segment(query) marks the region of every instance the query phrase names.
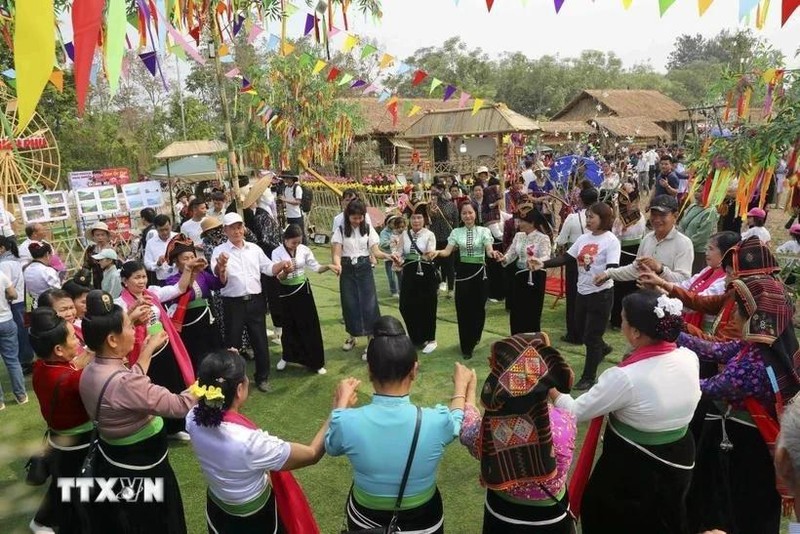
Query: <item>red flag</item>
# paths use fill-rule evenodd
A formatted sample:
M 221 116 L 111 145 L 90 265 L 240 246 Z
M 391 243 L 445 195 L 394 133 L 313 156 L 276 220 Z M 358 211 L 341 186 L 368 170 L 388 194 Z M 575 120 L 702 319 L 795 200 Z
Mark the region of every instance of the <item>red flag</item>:
M 490 13 L 494 3 L 494 0 L 486 0 L 487 8 Z
M 601 432 L 604 417 L 600 416 L 593 419 L 590 423 L 574 472 L 570 481 L 568 491 L 570 499 L 570 508 L 576 517 L 580 516 L 581 501 L 592 470 L 595 455 Z
M 78 115 L 82 115 L 84 111 L 94 53 L 102 25 L 105 0 L 75 0 L 72 9 L 73 42 L 74 46 L 74 66 L 76 93 L 78 108 Z
M 788 20 L 792 15 L 800 6 L 800 0 L 783 0 L 782 9 L 782 26 L 785 25 Z
M 413 81 L 412 82 L 412 86 L 416 86 L 420 84 L 428 75 L 428 74 L 421 70 L 417 70 L 414 75 Z
M 333 82 L 339 75 L 341 71 L 335 67 L 332 67 L 328 75 L 327 80 L 329 82 Z
M 393 126 L 396 126 L 398 121 L 398 102 L 396 99 L 395 101 L 388 105 L 387 107 L 392 117 L 393 122 Z

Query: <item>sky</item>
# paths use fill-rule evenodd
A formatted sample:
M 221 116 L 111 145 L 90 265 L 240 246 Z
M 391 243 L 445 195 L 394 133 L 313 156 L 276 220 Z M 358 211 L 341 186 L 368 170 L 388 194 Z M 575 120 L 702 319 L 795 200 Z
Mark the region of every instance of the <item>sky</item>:
M 351 8 L 349 15 L 350 31 L 356 35 L 373 37 L 382 45 L 381 51 L 405 59 L 418 48 L 439 45 L 452 36 L 459 35 L 470 49 L 479 47 L 493 57 L 506 52 L 521 52 L 533 58 L 548 54 L 574 58 L 584 49 L 614 51 L 628 67 L 640 63 L 650 63 L 656 70 L 663 71 L 675 39 L 685 33 L 713 36 L 723 29 L 733 29 L 747 26 L 737 23 L 739 0 L 716 0 L 701 19 L 698 13 L 697 0 L 677 0 L 663 18 L 659 17 L 658 0 L 634 0 L 630 10 L 624 10 L 621 0 L 566 0 L 559 14 L 555 13 L 552 0 L 527 0 L 523 6 L 523 0 L 496 0 L 491 13 L 487 12 L 485 0 L 458 0 L 458 7 L 455 0 L 383 0 L 383 19 L 376 23 Z M 800 45 L 800 9 L 780 28 L 780 0 L 773 0 L 765 29 L 756 32 L 767 39 L 786 56 L 788 68 L 800 68 L 800 58 L 794 56 Z M 305 15 L 302 11 L 291 19 L 289 35 L 302 35 Z M 334 24 L 343 27 L 339 16 Z M 277 33 L 278 27 L 269 30 Z

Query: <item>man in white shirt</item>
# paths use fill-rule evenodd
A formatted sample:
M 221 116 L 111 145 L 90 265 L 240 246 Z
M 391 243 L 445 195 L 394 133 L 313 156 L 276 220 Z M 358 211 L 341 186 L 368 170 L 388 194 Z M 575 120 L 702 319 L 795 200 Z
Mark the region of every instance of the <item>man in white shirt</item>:
M 32 223 L 25 226 L 25 231 L 27 238 L 19 247 L 19 262 L 26 266 L 32 259 L 29 249 L 30 245 L 34 242 L 44 242 L 46 235 L 46 228 L 40 223 Z
M 226 205 L 226 197 L 224 191 L 214 191 L 211 195 L 211 208 L 207 210 L 206 216 L 216 218 L 221 222 L 225 214 L 227 206 Z
M 527 192 L 529 184 L 535 179 L 535 174 L 533 170 L 533 160 L 527 159 L 524 161 L 525 169 L 522 173 L 522 177 L 524 182 L 523 190 Z
M 194 198 L 189 205 L 189 211 L 191 214 L 191 218 L 183 223 L 180 228 L 181 232 L 193 241 L 197 249 L 203 249 L 201 221 L 206 217 L 207 207 L 205 201 L 199 198 Z
M 177 268 L 173 265 L 169 265 L 166 258 L 166 250 L 168 242 L 177 234 L 171 230 L 171 222 L 168 216 L 162 214 L 157 216 L 154 221 L 157 233 L 156 237 L 149 240 L 145 248 L 145 252 L 143 261 L 146 271 L 154 273 L 157 281 L 162 282 L 177 272 Z
M 635 169 L 637 173 L 637 178 L 640 191 L 649 192 L 649 163 L 643 152 L 641 150 L 637 155 L 638 158 Z
M 258 390 L 266 393 L 272 390 L 268 381 L 270 370 L 269 352 L 266 331 L 266 301 L 262 293 L 261 274 L 274 277 L 284 271 L 292 272 L 292 261 L 274 263 L 270 260 L 259 246 L 244 240 L 245 227 L 242 218 L 236 213 L 228 213 L 223 217 L 224 230 L 228 240 L 214 249 L 211 260 L 211 268 L 225 286 L 220 291 L 223 301 L 226 343 L 228 347 L 241 348 L 242 333 L 247 329 L 256 365 L 254 381 Z
M 306 244 L 306 239 L 303 215 L 301 208 L 301 203 L 303 196 L 303 190 L 298 183 L 299 177 L 296 175 L 286 174 L 281 176 L 284 183 L 283 195 L 279 198 L 284 202 L 286 219 L 288 224 L 297 224 L 301 229 L 303 233 L 303 244 Z

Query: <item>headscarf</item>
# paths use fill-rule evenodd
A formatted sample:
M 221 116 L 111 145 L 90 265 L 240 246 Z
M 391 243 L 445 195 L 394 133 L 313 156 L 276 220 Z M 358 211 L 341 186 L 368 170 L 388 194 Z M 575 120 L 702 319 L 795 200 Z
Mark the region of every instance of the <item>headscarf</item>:
M 168 242 L 165 253 L 169 265 L 173 265 L 181 253 L 188 252 L 195 252 L 195 246 L 193 241 L 189 237 L 181 233 L 176 235 Z
M 775 257 L 766 245 L 756 236 L 751 236 L 728 250 L 723 257 L 723 265 L 731 264 L 735 275 L 739 278 L 760 275 L 772 275 L 781 271 L 781 269 Z
M 557 350 L 551 347 L 547 333 L 520 334 L 495 342 L 492 346 L 490 361 L 491 372 L 482 389 L 481 400 L 486 410 L 482 420 L 479 447 L 481 458 L 481 478 L 484 485 L 494 490 L 504 490 L 521 483 L 532 482 L 540 483 L 556 476 L 557 468 L 553 447 L 547 399 L 548 390 L 553 387 L 568 394 L 574 378 L 573 372 Z

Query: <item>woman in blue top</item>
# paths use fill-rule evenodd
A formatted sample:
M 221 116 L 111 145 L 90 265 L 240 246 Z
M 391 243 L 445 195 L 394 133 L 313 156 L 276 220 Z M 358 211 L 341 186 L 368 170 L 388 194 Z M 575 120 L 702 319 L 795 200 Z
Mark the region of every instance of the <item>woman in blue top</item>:
M 354 482 L 346 505 L 348 529 L 363 529 L 387 527 L 392 518 L 416 426 L 417 408 L 410 402 L 409 393 L 418 370 L 417 355 L 414 347 L 397 318 L 385 316 L 378 319 L 373 328 L 374 337 L 369 343 L 367 355 L 370 379 L 375 390 L 371 404 L 355 409 L 334 409 L 325 439 L 325 451 L 332 456 L 347 455 L 354 469 Z M 419 437 L 397 519 L 397 525 L 403 532 L 412 531 L 418 534 L 436 534 L 444 532 L 442 500 L 436 485 L 436 472 L 446 446 L 459 435 L 467 389 L 475 379 L 474 373 L 457 363 L 454 374 L 454 391 L 449 408 L 441 405 L 422 409 Z

